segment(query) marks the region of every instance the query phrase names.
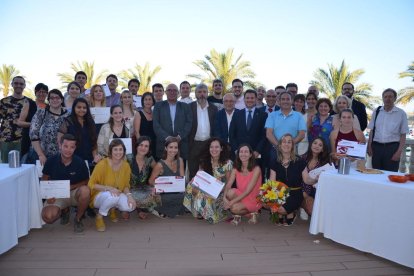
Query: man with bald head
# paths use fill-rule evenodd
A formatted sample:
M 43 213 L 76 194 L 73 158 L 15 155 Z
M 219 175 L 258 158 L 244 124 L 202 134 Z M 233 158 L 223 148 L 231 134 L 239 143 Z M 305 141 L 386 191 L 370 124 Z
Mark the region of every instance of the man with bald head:
M 266 98 L 266 105 L 261 109 L 268 114 L 269 114 L 280 109 L 280 107 L 276 105 L 277 101 L 277 95 L 275 90 L 271 89 L 269 89 L 266 93 L 265 100 Z
M 224 95 L 223 100 L 223 106 L 224 108 L 222 110 L 218 111 L 215 117 L 215 121 L 213 133 L 213 136 L 221 138 L 222 140 L 228 143 L 229 141 L 229 129 L 233 116 L 239 110 L 235 109 L 235 105 L 236 99 L 233 93 L 228 93 Z
M 312 85 L 308 88 L 307 93 L 311 92 L 315 94 L 318 99 L 319 95 L 319 89 L 314 85 Z
M 173 84 L 169 84 L 166 89 L 167 100 L 158 102 L 155 104 L 153 114 L 153 128 L 156 135 L 156 157 L 161 158 L 163 153 L 165 141 L 170 137 L 176 137 L 179 141 L 180 156 L 184 159 L 188 159 L 189 148 L 188 147 L 188 140 L 192 125 L 192 119 L 190 106 L 185 103 L 177 101 L 179 91 L 177 85 Z

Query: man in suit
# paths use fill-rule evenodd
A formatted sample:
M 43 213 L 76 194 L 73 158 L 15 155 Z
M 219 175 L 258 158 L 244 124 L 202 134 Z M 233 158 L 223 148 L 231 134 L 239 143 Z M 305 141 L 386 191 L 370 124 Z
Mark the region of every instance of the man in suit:
M 236 99 L 232 93 L 226 93 L 223 98 L 223 102 L 224 108 L 217 112 L 215 119 L 213 134 L 214 137 L 217 137 L 228 143 L 230 142 L 229 137 L 229 128 L 234 114 L 239 111 L 235 108 L 235 103 Z
M 367 128 L 367 116 L 366 107 L 364 104 L 357 100 L 353 98 L 354 90 L 354 86 L 352 83 L 346 82 L 342 85 L 342 95 L 344 95 L 351 99 L 352 103 L 352 109 L 354 113 L 357 117 L 359 121 L 361 128 L 362 132 L 363 131 Z
M 268 114 L 269 114 L 280 109 L 280 107 L 276 105 L 277 99 L 277 95 L 275 90 L 271 89 L 269 89 L 266 93 L 265 97 L 266 101 L 266 105 L 263 106 L 262 110 Z
M 266 137 L 265 136 L 265 131 L 264 126 L 268 115 L 260 109 L 256 107 L 257 94 L 255 90 L 248 89 L 244 94 L 245 108 L 234 114 L 230 126 L 229 135 L 231 147 L 233 152 L 236 151 L 241 144 L 246 143 L 252 147 L 255 158 L 258 158 L 263 153 L 263 149 Z
M 153 114 L 153 126 L 156 137 L 156 156 L 161 159 L 164 149 L 164 144 L 167 138 L 172 137 L 176 137 L 180 142 L 179 148 L 180 152 L 180 156 L 184 159 L 188 159 L 188 140 L 192 125 L 192 119 L 190 107 L 188 104 L 177 101 L 178 95 L 178 87 L 174 84 L 169 84 L 166 89 L 167 100 L 158 102 L 155 104 Z
M 200 162 L 200 158 L 207 146 L 208 140 L 212 135 L 214 127 L 214 117 L 218 110 L 216 106 L 208 103 L 207 99 L 208 93 L 208 87 L 202 83 L 197 85 L 195 91 L 196 101 L 189 104 L 191 109 L 193 122 L 190 134 L 189 142 L 189 146 L 190 150 L 188 163 L 189 171 L 189 179 L 192 179 L 198 171 Z

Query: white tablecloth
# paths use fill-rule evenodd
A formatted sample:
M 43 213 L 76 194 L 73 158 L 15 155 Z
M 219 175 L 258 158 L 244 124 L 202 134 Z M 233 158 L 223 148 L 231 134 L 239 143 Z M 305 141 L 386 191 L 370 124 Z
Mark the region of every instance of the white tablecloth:
M 22 236 L 27 235 L 29 230 L 33 228 L 41 228 L 43 223 L 41 217 L 42 202 L 40 196 L 38 179 L 35 166 L 33 165 L 23 165 L 19 168 L 9 168 L 7 164 L 0 164 L 0 252 L 1 254 L 7 251 L 18 243 L 18 238 Z
M 350 175 L 341 175 L 334 171 L 322 173 L 319 179 L 311 223 L 309 230 L 311 234 L 324 233 L 324 236 L 337 242 L 357 249 L 362 251 L 371 253 L 407 266 L 414 268 L 414 181 L 403 184 L 394 183 L 389 181 L 387 175 L 394 173 L 388 172 L 378 175 L 363 174 L 351 169 Z

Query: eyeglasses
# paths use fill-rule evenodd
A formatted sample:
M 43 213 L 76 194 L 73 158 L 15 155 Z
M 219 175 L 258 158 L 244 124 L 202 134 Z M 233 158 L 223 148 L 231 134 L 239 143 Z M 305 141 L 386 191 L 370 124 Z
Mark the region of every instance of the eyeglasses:
M 276 98 L 278 96 L 274 95 L 268 95 L 265 97 L 270 98 Z
M 178 92 L 178 90 L 176 89 L 168 89 L 165 91 L 170 92 Z

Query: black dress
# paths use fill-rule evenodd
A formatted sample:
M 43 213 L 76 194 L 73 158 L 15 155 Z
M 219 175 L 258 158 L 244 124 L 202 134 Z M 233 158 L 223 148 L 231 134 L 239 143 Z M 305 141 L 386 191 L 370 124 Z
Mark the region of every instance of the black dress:
M 151 120 L 152 121 L 147 120 L 143 111 L 139 111 L 141 118 L 141 122 L 139 132 L 141 137 L 142 136 L 146 136 L 150 137 L 151 141 L 151 154 L 154 155 L 155 155 L 156 151 L 155 152 L 156 146 L 156 138 L 155 133 L 153 127 L 153 121 Z
M 283 206 L 287 213 L 291 213 L 297 209 L 301 206 L 303 200 L 302 185 L 303 181 L 302 176 L 302 172 L 306 166 L 306 161 L 299 159 L 295 161 L 291 161 L 286 169 L 280 162 L 275 160 L 271 162 L 270 168 L 276 172 L 276 180 L 284 183 L 291 188 L 290 192 L 290 196 L 287 198 L 286 202 Z

